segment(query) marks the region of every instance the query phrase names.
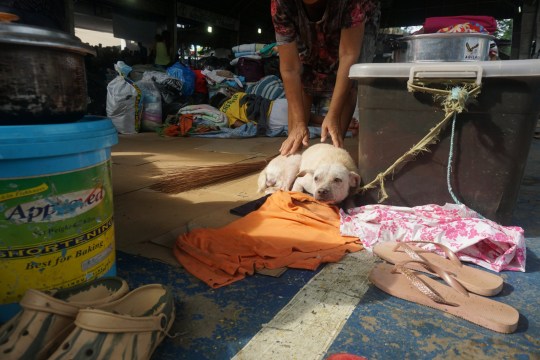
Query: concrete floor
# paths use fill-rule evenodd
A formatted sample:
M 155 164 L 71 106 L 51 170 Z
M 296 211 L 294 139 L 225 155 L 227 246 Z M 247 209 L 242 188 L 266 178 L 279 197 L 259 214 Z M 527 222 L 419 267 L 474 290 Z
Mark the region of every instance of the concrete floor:
M 257 172 L 225 183 L 208 186 L 174 195 L 162 193 L 149 189 L 163 173 L 182 166 L 231 163 L 264 159 L 275 154 L 283 138 L 226 139 L 164 138 L 152 133 L 144 133 L 132 136 L 120 136 L 119 144 L 112 148 L 118 274 L 127 279 L 132 287 L 157 282 L 172 286 L 177 300 L 178 315 L 173 330 L 180 334 L 174 339 L 166 338 L 154 355 L 153 359 L 322 359 L 332 353 L 347 352 L 374 359 L 399 358 L 422 359 L 445 358 L 512 358 L 527 359 L 540 358 L 540 312 L 536 301 L 540 287 L 540 222 L 538 217 L 540 194 L 538 173 L 540 169 L 540 140 L 534 140 L 514 216 L 516 225 L 524 227 L 528 241 L 528 273 L 504 273 L 506 287 L 496 300 L 512 304 L 522 314 L 517 332 L 511 335 L 497 334 L 454 317 L 389 296 L 368 284 L 367 277 L 375 259 L 364 252 L 347 256 L 341 263 L 328 265 L 317 271 L 288 270 L 279 277 L 255 275 L 233 284 L 214 290 L 184 271 L 172 255 L 172 245 L 179 234 L 198 227 L 218 227 L 238 218 L 228 213 L 230 209 L 261 197 L 256 191 Z M 347 139 L 346 148 L 356 157 L 355 139 Z

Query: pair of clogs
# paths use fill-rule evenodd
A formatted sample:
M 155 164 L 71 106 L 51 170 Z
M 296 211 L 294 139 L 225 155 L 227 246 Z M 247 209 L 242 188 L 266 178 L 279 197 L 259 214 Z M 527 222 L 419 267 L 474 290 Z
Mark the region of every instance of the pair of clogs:
M 169 331 L 175 318 L 174 297 L 168 288 L 160 284 L 144 285 L 130 292 L 126 281 L 117 277 L 106 277 L 97 279 L 76 287 L 58 290 L 54 294 L 30 289 L 26 292 L 20 302 L 22 310 L 10 320 L 0 327 L 0 358 L 5 360 L 26 359 L 30 360 L 89 359 L 148 359 Z

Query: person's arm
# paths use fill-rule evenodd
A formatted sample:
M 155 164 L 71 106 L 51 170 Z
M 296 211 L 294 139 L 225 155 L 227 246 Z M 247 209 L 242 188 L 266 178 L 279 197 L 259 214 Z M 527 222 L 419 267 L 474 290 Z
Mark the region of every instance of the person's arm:
M 299 56 L 296 41 L 278 46 L 280 61 L 280 71 L 282 78 L 288 105 L 288 137 L 282 144 L 280 148 L 280 152 L 283 156 L 295 153 L 304 146 L 308 146 L 309 136 L 309 132 L 307 128 L 308 120 L 305 115 L 303 102 L 301 76 L 302 67 Z
M 343 147 L 343 136 L 340 124 L 340 120 L 346 99 L 349 95 L 351 83 L 349 76 L 350 67 L 357 62 L 360 54 L 364 32 L 364 23 L 362 25 L 341 30 L 341 35 L 339 47 L 339 64 L 336 76 L 336 81 L 328 112 L 321 127 L 321 141 L 325 142 L 328 136 L 330 137 L 334 146 Z

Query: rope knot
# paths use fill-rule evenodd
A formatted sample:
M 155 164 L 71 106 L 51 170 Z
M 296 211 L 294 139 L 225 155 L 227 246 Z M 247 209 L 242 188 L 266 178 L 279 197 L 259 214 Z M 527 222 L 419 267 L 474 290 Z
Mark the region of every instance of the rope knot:
M 466 87 L 461 87 L 457 86 L 449 90 L 447 97 L 442 101 L 442 105 L 444 109 L 446 114 L 449 114 L 453 112 L 460 113 L 466 109 L 466 105 L 470 94 Z
M 453 100 L 459 100 L 460 97 L 463 96 L 463 93 L 461 92 L 462 88 L 460 87 L 455 87 L 451 89 L 450 96 Z M 465 97 L 467 97 L 467 94 L 465 94 Z

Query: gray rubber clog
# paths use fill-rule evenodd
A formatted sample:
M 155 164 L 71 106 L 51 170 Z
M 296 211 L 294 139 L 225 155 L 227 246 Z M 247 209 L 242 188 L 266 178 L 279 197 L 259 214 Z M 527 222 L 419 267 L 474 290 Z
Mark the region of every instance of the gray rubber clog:
M 39 360 L 46 359 L 58 346 L 71 331 L 74 327 L 74 322 L 80 310 L 89 307 L 98 307 L 121 298 L 130 291 L 126 281 L 117 277 L 103 277 L 75 287 L 48 292 L 39 291 L 30 289 L 25 294 L 20 302 L 22 310 L 10 320 L 0 327 L 0 359 L 7 360 Z
M 149 359 L 154 351 L 171 329 L 175 316 L 174 298 L 169 288 L 159 284 L 152 284 L 142 286 L 132 291 L 122 298 L 97 309 L 81 309 L 75 321 L 75 329 L 66 337 L 64 341 L 50 357 L 49 360 L 56 360 L 67 359 L 72 360 L 87 359 L 100 360 L 117 359 L 142 360 Z

